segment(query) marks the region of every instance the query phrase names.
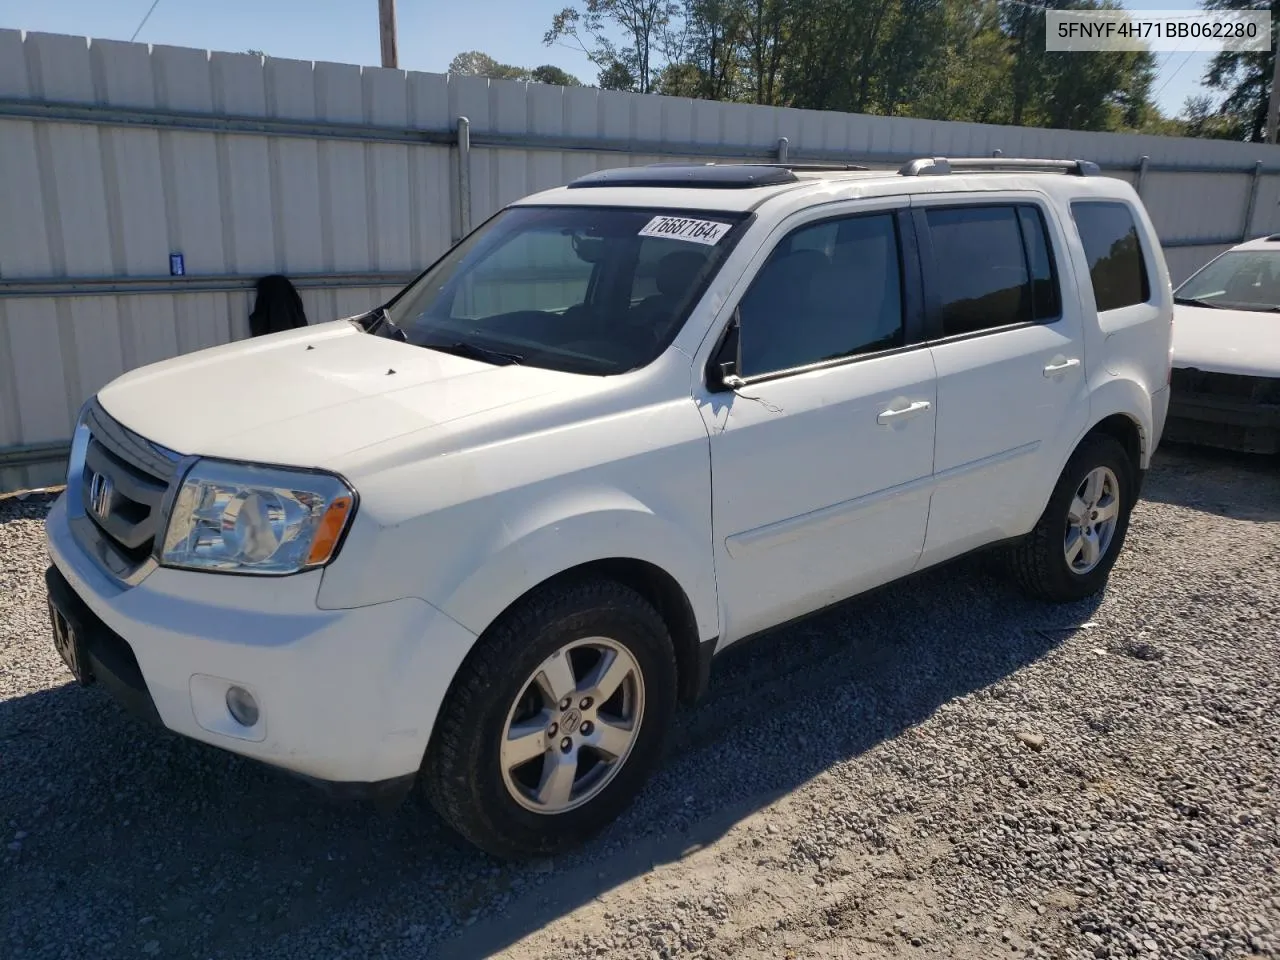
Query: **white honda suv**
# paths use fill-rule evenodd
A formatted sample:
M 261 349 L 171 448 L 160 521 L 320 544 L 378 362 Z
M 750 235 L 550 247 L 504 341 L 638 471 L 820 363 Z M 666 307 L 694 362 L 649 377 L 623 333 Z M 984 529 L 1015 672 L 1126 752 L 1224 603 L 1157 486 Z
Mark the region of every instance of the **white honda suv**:
M 1063 602 L 1098 592 L 1116 559 L 1166 412 L 1173 300 L 1157 235 L 1133 189 L 1087 162 L 932 159 L 891 171 L 753 164 L 666 165 L 603 171 L 521 201 L 496 214 L 387 303 L 366 315 L 198 352 L 123 375 L 86 404 L 75 432 L 67 488 L 47 520 L 53 641 L 81 683 L 97 681 L 171 730 L 297 773 L 341 793 L 401 797 L 418 779 L 445 821 L 499 857 L 547 853 L 580 841 L 620 813 L 657 763 L 676 704 L 704 690 L 713 656 L 739 640 L 976 548 L 999 544 L 1017 581 L 1034 596 Z

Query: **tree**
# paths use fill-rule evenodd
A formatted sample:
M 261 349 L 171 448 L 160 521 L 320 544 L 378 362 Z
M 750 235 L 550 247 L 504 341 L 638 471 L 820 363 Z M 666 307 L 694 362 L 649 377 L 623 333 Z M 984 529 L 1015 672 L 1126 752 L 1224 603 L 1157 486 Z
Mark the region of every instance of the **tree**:
M 1215 106 L 1210 96 L 1203 94 L 1187 98 L 1178 120 L 1182 128 L 1180 133 L 1185 136 L 1243 141 L 1247 138 L 1248 126 L 1239 115 L 1231 114 Z
M 553 65 L 542 65 L 531 70 L 501 63 L 482 51 L 469 51 L 456 55 L 448 66 L 448 73 L 460 76 L 477 76 L 490 78 L 542 83 L 563 86 L 582 86 L 581 81 L 562 69 Z
M 745 41 L 745 6 L 742 0 L 685 0 L 681 50 L 684 62 L 678 66 L 691 81 L 686 95 L 714 100 L 736 99 L 742 83 L 742 63 Z M 670 65 L 664 73 L 664 77 L 672 70 Z
M 1203 79 L 1207 86 L 1227 93 L 1218 113 L 1240 129 L 1244 139 L 1255 142 L 1264 142 L 1268 106 L 1274 63 L 1277 29 L 1280 25 L 1280 0 L 1261 3 L 1250 0 L 1202 0 L 1201 5 L 1205 10 L 1270 10 L 1273 36 L 1269 50 L 1257 52 L 1239 51 L 1223 51 L 1213 55 Z
M 479 51 L 469 51 L 456 55 L 449 64 L 448 72 L 460 76 L 478 76 L 499 79 L 528 80 L 528 71 L 521 68 L 500 63 L 487 54 Z
M 598 78 L 598 84 L 601 89 L 609 90 L 630 91 L 636 89 L 636 79 L 629 66 L 620 60 L 613 60 L 602 66 Z
M 652 79 L 664 64 L 655 63 L 656 56 L 670 36 L 669 29 L 681 10 L 675 0 L 582 0 L 582 9 L 567 7 L 553 17 L 552 26 L 544 36 L 544 44 L 550 45 L 567 40 L 601 69 L 602 87 L 607 72 L 612 83 L 620 80 L 623 74 L 613 66 L 620 63 L 631 73 L 635 89 L 642 93 L 652 92 Z M 619 30 L 627 39 L 629 46 L 618 47 L 609 36 L 611 30 Z
M 530 81 L 539 83 L 569 87 L 576 87 L 584 85 L 579 79 L 561 68 L 553 65 L 543 65 L 533 69 L 529 74 Z
M 779 81 L 784 61 L 790 19 L 787 0 L 743 0 L 743 27 L 747 81 L 753 92 L 753 103 L 775 105 L 778 101 Z

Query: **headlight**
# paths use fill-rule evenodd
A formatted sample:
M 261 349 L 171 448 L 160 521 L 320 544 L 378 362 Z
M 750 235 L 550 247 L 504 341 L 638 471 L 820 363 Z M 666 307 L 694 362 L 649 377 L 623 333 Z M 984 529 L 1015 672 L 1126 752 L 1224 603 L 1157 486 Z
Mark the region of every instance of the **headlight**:
M 335 476 L 202 460 L 193 465 L 174 500 L 160 558 L 163 566 L 281 576 L 325 564 L 332 558 L 354 512 L 355 494 Z

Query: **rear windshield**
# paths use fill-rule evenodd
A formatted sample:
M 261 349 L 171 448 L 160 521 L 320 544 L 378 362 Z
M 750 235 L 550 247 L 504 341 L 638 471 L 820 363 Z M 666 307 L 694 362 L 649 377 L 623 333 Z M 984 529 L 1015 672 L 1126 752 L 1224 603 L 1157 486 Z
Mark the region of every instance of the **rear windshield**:
M 740 213 L 624 208 L 511 207 L 485 224 L 428 270 L 389 306 L 390 332 L 413 344 L 488 359 L 596 375 L 617 374 L 648 365 L 666 348 L 745 227 L 746 217 Z

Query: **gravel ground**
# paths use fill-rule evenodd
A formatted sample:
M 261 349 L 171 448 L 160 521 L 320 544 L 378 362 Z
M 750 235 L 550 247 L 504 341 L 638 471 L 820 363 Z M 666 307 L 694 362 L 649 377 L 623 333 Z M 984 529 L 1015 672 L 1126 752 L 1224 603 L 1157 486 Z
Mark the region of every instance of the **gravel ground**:
M 99 691 L 73 688 L 49 642 L 42 580 L 44 499 L 0 502 L 0 957 L 596 957 L 600 958 L 1017 957 L 1280 957 L 1280 474 L 1276 461 L 1162 451 L 1105 597 L 1054 608 L 1023 601 L 978 558 L 930 572 L 728 654 L 717 663 L 708 700 L 682 713 L 665 767 L 625 818 L 583 852 L 551 862 L 503 866 L 457 844 L 419 803 L 388 813 L 327 803 L 307 787 L 259 766 L 148 727 L 124 714 Z

